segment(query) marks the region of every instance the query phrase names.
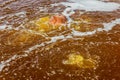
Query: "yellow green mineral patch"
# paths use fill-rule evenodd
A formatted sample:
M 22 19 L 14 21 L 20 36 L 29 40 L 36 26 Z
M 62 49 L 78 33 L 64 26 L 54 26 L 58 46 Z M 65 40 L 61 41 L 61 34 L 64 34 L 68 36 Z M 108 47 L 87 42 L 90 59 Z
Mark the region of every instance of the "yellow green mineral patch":
M 44 16 L 46 17 L 42 17 L 36 20 L 31 21 L 30 24 L 29 23 L 27 28 L 32 29 L 30 30 L 37 31 L 39 33 L 44 33 L 49 32 L 54 30 L 58 30 L 63 31 L 69 28 L 67 25 L 67 21 L 64 21 L 66 22 L 62 24 L 62 21 L 63 17 L 57 17 L 57 16 L 52 20 L 51 21 L 52 17 L 53 16 Z M 85 19 L 86 20 L 81 19 L 81 20 L 76 21 L 78 20 L 76 20 L 72 22 L 71 23 L 70 28 L 74 28 L 75 30 L 80 31 L 85 29 L 85 32 L 87 28 L 85 27 L 88 26 L 90 28 L 88 24 L 86 26 L 85 23 L 89 23 L 91 21 L 88 19 L 89 20 Z M 62 25 L 53 25 L 55 24 L 53 23 L 58 24 L 60 23 Z
M 71 54 L 68 56 L 68 60 L 66 60 L 62 63 L 68 65 L 72 65 L 82 68 L 92 68 L 96 67 L 96 61 L 90 58 L 89 59 L 85 59 L 83 56 L 76 54 Z
M 48 16 L 40 18 L 39 19 L 34 21 L 34 24 L 37 25 L 37 30 L 41 32 L 48 32 L 54 30 L 61 29 L 59 30 L 64 29 L 65 29 L 65 26 L 61 25 L 60 26 L 56 25 L 53 25 L 49 23 L 50 19 L 50 17 Z
M 48 17 L 44 17 L 39 19 L 35 21 L 35 23 L 38 27 L 37 26 L 37 30 L 43 32 L 51 30 L 51 26 L 49 24 L 49 19 L 51 19 L 47 16 Z

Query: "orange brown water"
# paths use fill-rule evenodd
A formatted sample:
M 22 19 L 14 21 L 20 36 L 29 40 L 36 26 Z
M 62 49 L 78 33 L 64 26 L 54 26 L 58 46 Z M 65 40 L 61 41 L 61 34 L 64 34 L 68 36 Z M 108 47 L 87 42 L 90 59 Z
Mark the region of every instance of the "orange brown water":
M 12 25 L 13 28 L 18 28 L 19 26 L 19 29 L 10 29 L 0 30 L 0 65 L 2 65 L 2 61 L 3 61 L 5 66 L 4 66 L 0 72 L 0 80 L 93 80 L 119 80 L 120 78 L 120 24 L 116 25 L 113 29 L 108 32 L 104 31 L 102 32 L 98 32 L 95 34 L 87 36 L 80 36 L 82 37 L 73 36 L 73 38 L 68 38 L 65 40 L 60 39 L 55 42 L 51 43 L 46 43 L 50 41 L 51 37 L 56 36 L 64 35 L 65 36 L 69 35 L 71 32 L 71 28 L 69 28 L 65 26 L 61 29 L 55 28 L 50 29 L 47 27 L 45 27 L 49 30 L 41 32 L 39 27 L 31 22 L 47 16 L 51 16 L 57 13 L 61 14 L 64 8 L 64 6 L 60 6 L 55 8 L 50 6 L 51 3 L 59 2 L 62 0 L 32 0 L 34 1 L 28 0 L 0 0 L 0 24 L 3 25 L 3 24 Z M 115 19 L 120 17 L 120 10 L 111 12 L 86 12 L 82 15 L 78 14 L 78 13 L 77 9 L 76 11 L 77 12 L 70 17 L 76 21 L 85 21 L 90 22 L 89 24 L 85 22 L 80 22 L 80 24 L 76 24 L 74 23 L 72 24 L 72 28 L 74 28 L 79 31 L 85 32 L 86 31 L 91 31 L 95 29 L 101 27 L 99 28 L 103 27 L 102 23 L 107 22 L 105 23 L 110 22 Z M 76 63 L 72 62 L 70 63 L 68 60 L 72 60 L 68 56 L 72 54 L 80 55 L 86 60 L 93 60 L 97 63 L 95 63 L 94 67 L 87 68 L 76 66 Z M 30 51 L 29 49 L 32 47 L 42 43 L 44 43 L 44 46 L 37 47 L 34 49 Z M 69 64 L 65 64 L 62 62 L 67 61 L 69 62 Z M 74 64 L 75 65 L 70 65 L 70 64 Z

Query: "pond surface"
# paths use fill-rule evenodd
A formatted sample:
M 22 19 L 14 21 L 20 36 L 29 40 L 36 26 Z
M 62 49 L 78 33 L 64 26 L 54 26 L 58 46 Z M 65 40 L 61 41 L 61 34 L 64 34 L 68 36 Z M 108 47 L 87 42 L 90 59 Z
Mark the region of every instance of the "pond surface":
M 0 0 L 0 80 L 119 80 L 120 78 L 120 0 L 107 0 L 103 2 L 103 0 L 91 0 L 87 1 L 87 0 L 83 1 L 75 0 L 77 1 L 71 0 Z M 67 18 L 67 22 L 63 25 L 59 26 L 56 26 L 49 24 L 49 20 L 52 16 L 62 14 Z

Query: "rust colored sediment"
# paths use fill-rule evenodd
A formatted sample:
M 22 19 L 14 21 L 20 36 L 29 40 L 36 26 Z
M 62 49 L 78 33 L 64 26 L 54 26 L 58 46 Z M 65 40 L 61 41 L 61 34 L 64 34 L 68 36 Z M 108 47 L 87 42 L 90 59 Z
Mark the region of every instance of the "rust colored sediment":
M 113 11 L 109 12 L 84 12 L 84 14 L 80 14 L 77 9 L 74 14 L 70 16 L 74 21 L 80 24 L 75 23 L 71 23 L 71 26 L 68 28 L 66 25 L 61 27 L 61 24 L 65 24 L 68 20 L 62 15 L 56 15 L 56 13 L 61 14 L 65 8 L 65 7 L 61 5 L 57 7 L 57 6 L 53 7 L 49 5 L 58 2 L 65 1 L 67 0 L 0 0 L 0 28 L 3 25 L 7 25 L 15 29 L 10 29 L 0 30 L 0 80 L 120 80 L 120 24 L 115 25 L 112 30 L 108 31 L 96 32 L 95 34 L 86 36 L 75 36 L 71 35 L 73 28 L 78 31 L 85 32 L 94 30 L 98 28 L 103 28 L 103 23 L 108 23 L 120 17 L 120 10 Z M 45 18 L 46 16 L 50 18 L 50 22 L 37 24 L 34 22 L 42 18 Z M 109 0 L 110 1 L 120 3 L 120 0 Z M 60 40 L 56 40 L 56 36 L 59 36 Z M 41 25 L 45 25 L 42 28 Z M 79 12 L 82 13 L 82 11 Z

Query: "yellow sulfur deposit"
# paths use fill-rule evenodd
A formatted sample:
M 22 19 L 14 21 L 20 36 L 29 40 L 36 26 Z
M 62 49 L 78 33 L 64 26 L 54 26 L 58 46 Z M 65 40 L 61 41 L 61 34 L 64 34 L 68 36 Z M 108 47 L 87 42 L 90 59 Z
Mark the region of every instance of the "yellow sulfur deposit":
M 60 30 L 65 28 L 65 26 L 61 25 L 54 25 L 50 24 L 50 17 L 48 15 L 47 17 L 43 17 L 35 21 L 34 22 L 35 25 L 37 25 L 37 30 L 41 32 L 48 32 L 53 30 L 60 29 Z
M 70 56 L 69 54 L 69 59 L 67 60 L 67 64 L 72 64 L 83 65 L 83 62 L 84 58 L 80 55 L 71 54 Z
M 43 17 L 37 20 L 36 19 L 35 25 L 36 23 L 39 27 L 41 24 L 42 23 L 46 24 L 45 23 L 47 24 L 48 23 L 50 19 L 48 15 L 47 17 Z
M 37 27 L 38 31 L 47 32 L 45 31 L 50 31 L 51 30 L 51 26 L 49 24 L 49 19 L 51 19 L 47 16 L 48 17 L 44 17 L 39 19 L 35 21 L 35 23 L 38 27 L 38 29 Z
M 31 24 L 28 26 L 32 27 L 29 29 L 33 28 L 31 29 L 39 32 L 44 32 L 42 33 L 46 32 L 44 33 L 49 32 L 55 30 L 60 30 L 61 31 L 62 30 L 63 31 L 67 29 L 68 29 L 67 22 L 67 20 L 63 17 L 65 16 L 44 16 L 46 17 L 42 17 L 36 20 L 32 21 L 33 22 L 32 26 Z M 86 31 L 92 28 L 91 26 L 90 28 L 90 24 L 85 24 L 90 22 L 89 18 L 88 20 L 86 19 L 87 20 L 82 20 L 74 21 L 70 23 L 70 28 L 73 28 L 78 31 Z
M 81 68 L 94 68 L 96 65 L 95 60 L 91 59 L 86 59 L 82 56 L 77 54 L 71 54 L 68 56 L 68 60 L 65 60 L 63 63 L 65 64 L 77 66 Z

